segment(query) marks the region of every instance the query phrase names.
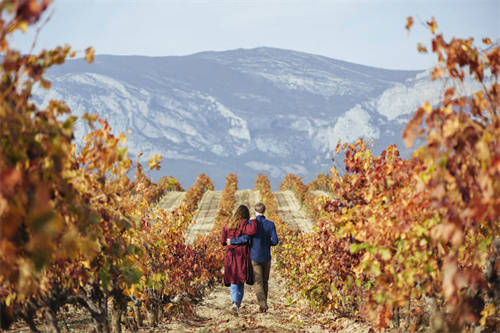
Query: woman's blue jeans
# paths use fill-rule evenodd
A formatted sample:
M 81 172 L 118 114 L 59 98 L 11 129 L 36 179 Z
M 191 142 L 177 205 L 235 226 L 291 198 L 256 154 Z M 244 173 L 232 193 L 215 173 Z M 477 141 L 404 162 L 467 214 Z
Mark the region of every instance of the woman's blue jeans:
M 244 294 L 244 284 L 231 284 L 230 289 L 230 293 L 232 301 L 232 302 L 236 302 L 238 307 L 240 307 Z

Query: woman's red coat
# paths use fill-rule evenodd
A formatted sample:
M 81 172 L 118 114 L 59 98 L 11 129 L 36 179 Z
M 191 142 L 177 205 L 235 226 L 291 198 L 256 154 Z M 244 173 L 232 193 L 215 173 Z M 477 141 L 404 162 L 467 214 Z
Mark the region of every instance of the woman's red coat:
M 249 284 L 253 284 L 253 270 L 250 257 L 250 251 L 248 245 L 228 245 L 225 241 L 229 238 L 236 238 L 244 234 L 250 235 L 251 236 L 256 234 L 257 230 L 257 225 L 256 221 L 242 220 L 239 229 L 228 229 L 226 225 L 222 230 L 221 241 L 222 245 L 227 246 L 226 249 L 224 267 L 224 283 L 227 287 L 231 284 L 242 284 L 246 282 Z

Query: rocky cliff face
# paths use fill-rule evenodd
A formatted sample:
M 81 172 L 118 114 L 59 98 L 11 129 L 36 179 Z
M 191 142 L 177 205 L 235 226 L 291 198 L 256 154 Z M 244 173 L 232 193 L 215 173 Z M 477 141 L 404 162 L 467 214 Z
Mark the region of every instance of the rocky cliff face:
M 400 71 L 379 69 L 336 60 L 320 56 L 273 48 L 247 49 L 222 52 L 206 52 L 179 57 L 98 56 L 92 65 L 80 60 L 74 60 L 50 71 L 47 76 L 53 82 L 51 91 L 36 90 L 35 99 L 36 103 L 45 104 L 51 99 L 65 100 L 76 114 L 96 113 L 107 119 L 116 133 L 131 131 L 127 144 L 131 155 L 143 151 L 145 159 L 156 152 L 164 156 L 160 175 L 167 174 L 177 176 L 186 187 L 190 186 L 199 172 L 206 172 L 214 181 L 220 189 L 228 172 L 238 173 L 241 188 L 251 188 L 258 172 L 269 174 L 274 187 L 278 184 L 286 173 L 294 173 L 304 177 L 306 181 L 314 178 L 317 173 L 329 171 L 337 140 L 352 141 L 360 137 L 371 139 L 376 143 L 373 148 L 376 153 L 395 142 L 406 156 L 410 153 L 402 145 L 402 129 L 411 115 L 424 100 L 435 101 L 444 90 L 442 83 L 429 81 L 429 73 L 420 71 Z M 87 129 L 80 124 L 76 137 L 82 137 Z

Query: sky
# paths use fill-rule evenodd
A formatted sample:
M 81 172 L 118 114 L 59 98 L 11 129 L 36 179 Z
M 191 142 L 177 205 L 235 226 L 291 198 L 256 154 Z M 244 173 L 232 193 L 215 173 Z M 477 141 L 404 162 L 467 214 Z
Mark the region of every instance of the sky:
M 446 39 L 453 37 L 473 37 L 477 40 L 487 36 L 496 41 L 500 38 L 500 0 L 271 0 L 55 0 L 45 17 L 52 13 L 49 21 L 41 28 L 34 51 L 69 44 L 76 50 L 83 50 L 89 46 L 93 46 L 97 54 L 163 56 L 186 55 L 209 50 L 216 51 L 267 46 L 300 51 L 371 66 L 392 69 L 425 69 L 436 64 L 436 56 L 419 54 L 416 49 L 417 42 L 429 45 L 431 34 L 422 24 L 434 16 L 438 24 L 438 31 L 443 33 Z M 16 33 L 10 41 L 15 47 L 27 53 L 30 49 L 35 35 L 34 28 L 26 34 Z M 416 22 L 409 36 L 404 28 L 407 16 L 413 16 Z

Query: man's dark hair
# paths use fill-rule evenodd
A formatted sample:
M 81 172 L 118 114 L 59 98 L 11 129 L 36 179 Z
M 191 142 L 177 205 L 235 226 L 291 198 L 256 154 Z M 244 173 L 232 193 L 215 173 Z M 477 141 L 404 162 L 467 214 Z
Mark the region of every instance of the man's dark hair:
M 255 205 L 255 211 L 261 214 L 265 214 L 264 213 L 266 209 L 265 205 L 261 202 L 260 202 Z

